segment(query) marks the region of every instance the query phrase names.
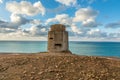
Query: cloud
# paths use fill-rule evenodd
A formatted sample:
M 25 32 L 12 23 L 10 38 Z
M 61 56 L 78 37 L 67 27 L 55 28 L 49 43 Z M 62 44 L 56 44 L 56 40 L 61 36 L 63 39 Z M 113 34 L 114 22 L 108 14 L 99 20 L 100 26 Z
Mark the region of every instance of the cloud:
M 57 23 L 57 22 L 62 24 L 69 25 L 70 25 L 72 21 L 72 17 L 71 19 L 68 14 L 59 14 L 54 17 L 56 18 L 49 18 L 46 22 L 46 24 L 48 24 L 52 22 L 53 23 Z
M 99 11 L 96 11 L 88 7 L 89 8 L 80 8 L 80 9 L 76 11 L 75 16 L 76 17 L 71 17 L 67 14 L 58 14 L 53 18 L 48 18 L 50 19 L 46 20 L 46 24 L 50 24 L 50 23 L 54 24 L 58 23 L 70 26 L 70 27 L 73 33 L 74 32 L 76 34 L 82 34 L 83 32 L 80 28 L 80 27 L 84 26 L 82 27 L 96 27 L 101 24 L 98 24 L 95 20 L 96 16 L 97 18 L 98 12 Z M 78 24 L 77 23 L 82 23 L 80 24 L 79 25 L 79 27 L 77 26 Z
M 73 32 L 78 34 L 82 34 L 82 32 L 74 23 L 73 25 L 72 23 L 71 28 Z
M 46 36 L 48 31 L 48 28 L 46 26 L 38 25 L 34 26 L 36 25 L 31 26 L 29 29 L 28 29 L 23 32 L 26 32 L 28 33 L 32 36 Z
M 8 33 L 15 32 L 15 29 L 5 28 L 0 28 L 0 33 Z
M 64 5 L 69 6 L 75 5 L 77 2 L 77 0 L 55 0 L 58 2 Z
M 5 21 L 0 20 L 0 24 L 5 23 Z
M 23 29 L 18 29 L 4 28 L 0 28 L 0 35 L 3 34 L 4 36 L 4 38 L 9 38 L 7 37 L 16 38 L 22 38 L 26 37 L 24 38 L 28 37 L 26 38 L 33 37 L 43 37 L 47 36 L 48 29 L 44 26 L 40 25 L 35 26 L 36 25 L 31 26 L 30 28 L 22 30 Z M 3 37 L 2 35 L 1 37 Z
M 3 34 L 7 37 L 15 37 L 19 39 L 21 36 L 21 38 L 30 37 L 47 37 L 47 33 L 49 29 L 49 27 L 47 26 L 42 26 L 45 25 L 55 24 L 58 23 L 63 24 L 71 27 L 67 27 L 68 31 L 70 35 L 70 36 L 79 38 L 84 39 L 113 39 L 120 38 L 120 34 L 119 32 L 113 33 L 108 33 L 103 31 L 98 28 L 97 27 L 99 25 L 100 25 L 96 20 L 97 17 L 99 13 L 98 11 L 93 9 L 89 7 L 85 8 L 82 8 L 76 9 L 76 11 L 74 15 L 72 17 L 67 14 L 63 13 L 64 14 L 56 14 L 56 16 L 51 18 L 49 18 L 45 21 L 40 20 L 36 19 L 31 19 L 27 18 L 30 16 L 34 16 L 37 17 L 34 15 L 40 14 L 44 15 L 46 11 L 49 12 L 57 13 L 65 10 L 72 7 L 69 6 L 74 6 L 78 4 L 77 1 L 78 0 L 55 0 L 58 2 L 64 5 L 59 5 L 58 7 L 51 10 L 49 9 L 45 9 L 41 3 L 40 1 L 36 2 L 33 4 L 27 1 L 15 2 L 10 2 L 6 4 L 6 8 L 11 12 L 12 12 L 10 18 L 10 22 L 5 21 L 1 20 L 0 21 L 0 35 Z M 118 28 L 120 25 L 119 21 L 114 23 L 110 23 L 105 26 L 107 27 L 114 28 Z M 90 2 L 90 4 L 94 2 L 96 0 L 84 0 Z M 94 28 L 92 27 L 96 27 L 96 28 Z M 91 28 L 87 28 L 90 27 L 91 27 Z
M 14 29 L 19 27 L 16 26 L 16 24 L 3 21 L 0 21 L 0 28 L 9 28 L 13 29 L 14 27 Z
M 86 20 L 88 21 L 83 21 L 82 26 L 85 27 L 92 27 L 90 28 L 94 27 L 98 27 L 96 26 L 101 25 L 103 24 L 98 23 L 94 20 Z
M 13 23 L 19 26 L 23 25 L 29 22 L 31 21 L 25 18 L 21 15 L 19 14 L 15 14 L 13 13 L 10 17 L 12 23 Z
M 20 37 L 28 36 L 29 38 L 29 34 L 28 33 L 23 31 L 20 29 L 21 30 L 17 30 L 13 32 L 6 34 L 6 36 L 11 37 L 22 38 Z
M 30 21 L 31 24 L 36 25 L 42 24 L 42 21 L 37 19 L 34 19 Z
M 56 14 L 66 10 L 67 9 L 69 8 L 63 5 L 59 5 L 57 8 L 51 9 L 47 8 L 49 9 L 46 9 L 46 12 L 51 13 L 55 13 Z
M 41 25 L 41 21 L 36 19 L 29 19 L 31 20 L 27 19 L 20 14 L 18 14 L 12 13 L 10 17 L 10 22 L 5 22 L 7 21 L 0 20 L 0 34 L 3 34 L 4 32 L 4 36 L 9 37 L 15 37 L 13 38 L 18 37 L 26 37 L 24 36 L 29 37 L 33 37 L 37 36 L 35 37 L 46 36 L 47 35 L 48 27 L 44 26 Z M 27 24 L 32 27 L 27 27 L 27 25 L 23 28 L 25 29 L 23 29 L 22 25 L 25 26 L 23 25 Z
M 40 14 L 44 15 L 45 13 L 45 9 L 41 3 L 40 1 L 36 2 L 32 5 L 31 3 L 26 1 L 22 1 L 19 3 L 14 1 L 14 2 L 7 3 L 6 6 L 7 10 L 13 13 L 19 14 L 23 14 L 29 16 L 36 16 L 34 15 Z
M 5 38 L 5 40 L 14 38 L 18 39 L 17 38 L 19 39 L 21 37 L 28 36 L 30 35 L 26 32 L 22 31 L 22 29 L 15 28 L 11 28 L 10 25 L 6 25 L 8 26 L 0 27 L 0 33 L 1 39 L 0 40 L 4 40 Z M 9 21 L 8 24 L 10 24 Z M 7 23 L 6 22 L 6 24 L 7 24 Z M 13 25 L 14 25 L 14 24 L 13 23 Z
M 109 33 L 109 38 L 120 38 L 120 32 L 116 32 L 114 33 Z
M 98 15 L 98 11 L 91 9 L 93 8 L 88 7 L 86 8 L 81 8 L 75 12 L 75 17 L 73 18 L 73 22 L 81 22 L 82 26 L 87 27 L 97 27 L 98 25 L 98 24 L 95 19 L 96 19 L 97 15 Z
M 120 28 L 120 22 L 112 22 L 114 23 L 110 23 L 105 26 L 107 28 L 114 28 L 112 29 L 116 28 Z
M 6 28 L 17 29 L 21 26 L 26 24 L 30 22 L 31 21 L 25 18 L 21 15 L 19 14 L 14 14 L 14 13 L 10 16 L 11 22 L 8 22 L 0 20 L 0 28 Z
M 108 33 L 103 31 L 98 28 L 93 29 L 91 28 L 85 28 L 79 27 L 78 29 L 78 25 L 77 27 L 74 23 L 71 27 L 72 31 L 73 32 L 69 32 L 71 33 L 69 34 L 74 33 L 74 36 L 78 36 L 76 37 L 79 38 L 84 39 L 82 38 L 86 39 L 84 38 L 89 39 L 95 39 L 93 38 L 100 39 L 108 39 L 109 37 Z
M 99 29 L 91 29 L 87 32 L 87 36 L 91 38 L 99 38 L 97 39 L 102 38 L 107 38 L 108 36 L 106 32 L 103 32 Z
M 3 3 L 3 0 L 0 0 L 0 3 Z

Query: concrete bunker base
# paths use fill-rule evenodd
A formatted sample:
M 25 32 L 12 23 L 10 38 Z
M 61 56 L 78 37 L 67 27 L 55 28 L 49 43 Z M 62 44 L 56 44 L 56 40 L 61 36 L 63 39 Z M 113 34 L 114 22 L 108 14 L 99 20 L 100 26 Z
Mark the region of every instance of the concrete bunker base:
M 52 54 L 72 54 L 72 52 L 68 50 L 69 51 L 58 51 L 60 52 L 56 51 L 52 52 L 52 50 L 50 53 L 50 51 L 47 53 Z

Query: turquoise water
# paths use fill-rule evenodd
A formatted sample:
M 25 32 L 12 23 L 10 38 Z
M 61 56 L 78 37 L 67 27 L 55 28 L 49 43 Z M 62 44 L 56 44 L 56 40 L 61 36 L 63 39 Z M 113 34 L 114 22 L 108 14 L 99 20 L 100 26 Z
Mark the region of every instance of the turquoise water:
M 72 53 L 80 55 L 96 56 L 113 56 L 120 57 L 120 42 L 69 42 L 69 47 Z M 47 42 L 45 41 L 0 41 L 0 53 L 4 52 L 5 53 L 9 52 L 16 53 L 16 52 L 21 53 L 32 53 L 39 52 L 43 52 L 47 51 Z

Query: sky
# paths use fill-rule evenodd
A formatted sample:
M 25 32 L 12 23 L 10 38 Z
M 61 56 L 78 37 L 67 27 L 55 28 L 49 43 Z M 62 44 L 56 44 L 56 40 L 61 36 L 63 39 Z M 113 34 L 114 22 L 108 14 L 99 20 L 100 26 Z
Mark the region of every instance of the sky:
M 35 40 L 40 40 L 42 41 L 47 40 L 47 35 L 51 25 L 56 24 L 64 24 L 66 27 L 66 29 L 69 33 L 69 39 L 73 41 L 120 41 L 120 0 L 0 0 L 0 40 L 31 40 L 31 41 Z

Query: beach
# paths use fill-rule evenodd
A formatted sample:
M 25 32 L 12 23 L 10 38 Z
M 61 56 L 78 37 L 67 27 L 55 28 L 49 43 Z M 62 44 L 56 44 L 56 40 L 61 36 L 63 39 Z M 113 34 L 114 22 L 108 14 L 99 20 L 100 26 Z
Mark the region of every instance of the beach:
M 118 58 L 109 57 L 85 56 L 75 55 L 71 54 L 59 53 L 55 54 L 49 53 L 45 52 L 47 53 L 43 53 L 25 54 L 16 54 L 18 53 L 11 54 L 13 53 L 0 54 L 0 80 L 120 80 L 120 59 Z

